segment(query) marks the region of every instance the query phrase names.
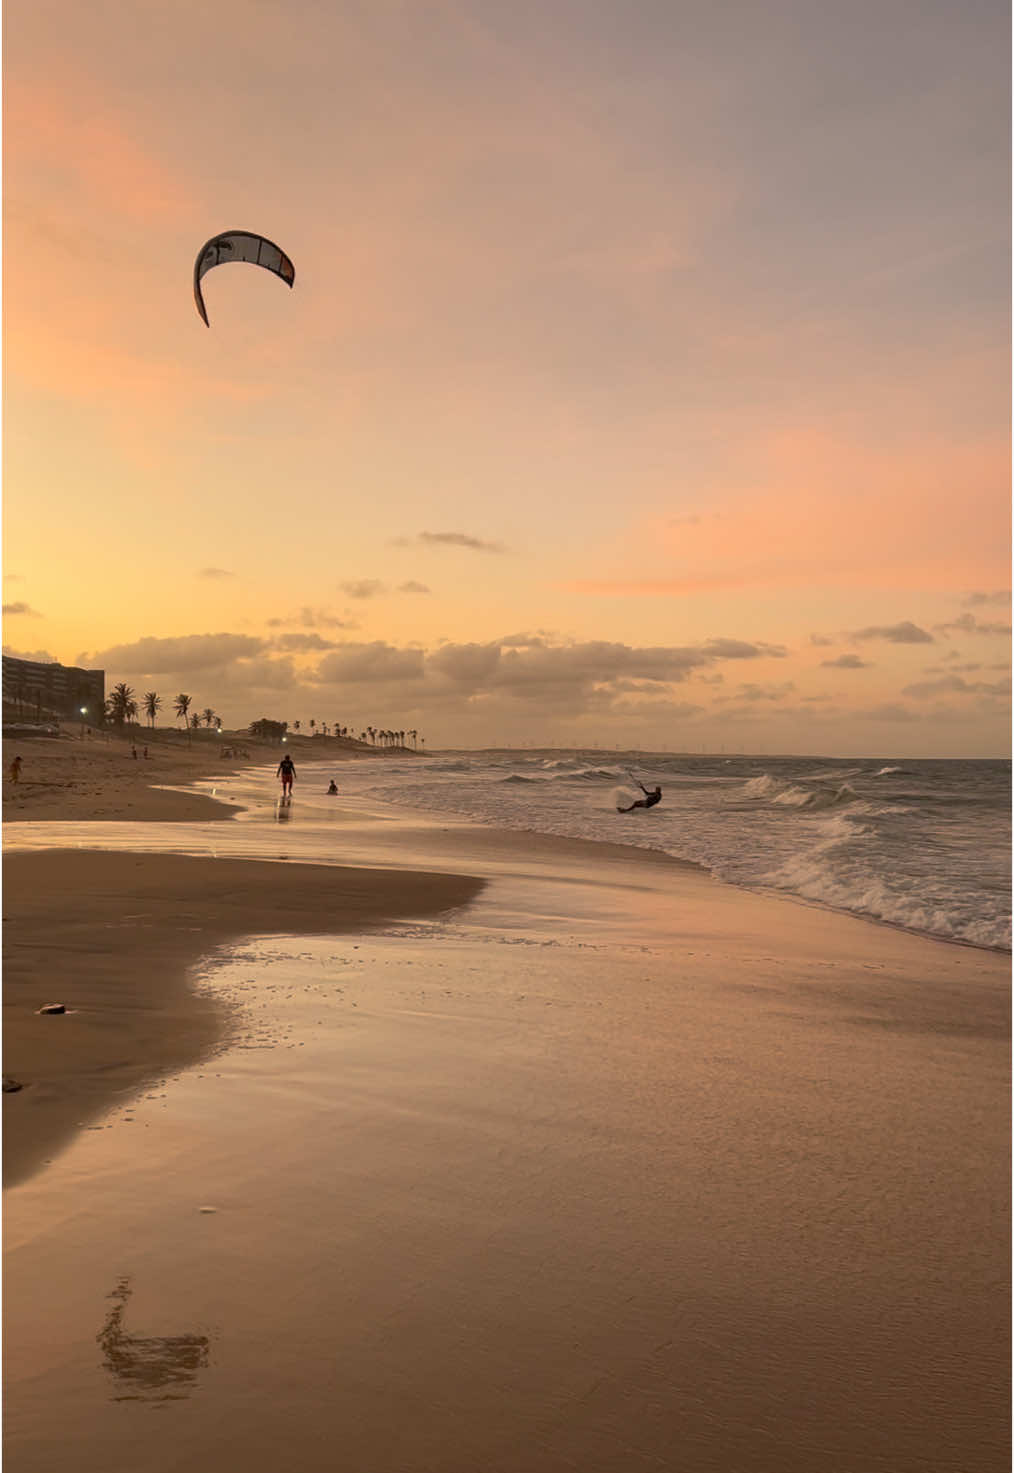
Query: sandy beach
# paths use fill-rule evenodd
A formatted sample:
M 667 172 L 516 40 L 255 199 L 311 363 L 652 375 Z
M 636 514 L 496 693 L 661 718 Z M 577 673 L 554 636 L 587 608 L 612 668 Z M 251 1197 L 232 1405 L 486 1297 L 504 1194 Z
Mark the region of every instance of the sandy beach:
M 661 855 L 395 815 L 339 811 L 326 834 L 328 863 L 308 863 L 291 824 L 283 863 L 271 816 L 205 825 L 207 793 L 160 795 L 158 813 L 138 786 L 130 815 L 101 806 L 92 818 L 149 816 L 152 824 L 94 828 L 117 852 L 88 851 L 88 794 L 75 796 L 76 849 L 23 850 L 46 835 L 12 826 L 5 863 L 5 1067 L 25 1088 L 5 1098 L 8 1453 L 21 1470 L 49 1469 L 73 1447 L 78 1467 L 435 1470 L 685 1469 L 990 1473 L 1008 1466 L 1008 958 L 733 889 Z M 155 852 L 166 819 L 186 846 L 214 828 L 217 858 Z M 40 1018 L 34 1008 L 54 1000 L 76 1011 Z
M 94 732 L 86 738 L 65 735 L 57 739 L 18 736 L 5 739 L 3 777 L 4 821 L 67 820 L 210 821 L 232 817 L 236 809 L 202 794 L 164 791 L 160 784 L 184 784 L 212 773 L 229 774 L 258 763 L 277 763 L 282 750 L 289 751 L 297 763 L 324 758 L 334 764 L 384 752 L 336 739 L 291 737 L 283 750 L 277 742 L 263 742 L 245 733 L 218 735 L 204 730 L 189 734 L 162 728 L 133 739 L 119 734 Z M 19 782 L 12 783 L 8 769 L 15 755 L 21 755 L 23 763 Z

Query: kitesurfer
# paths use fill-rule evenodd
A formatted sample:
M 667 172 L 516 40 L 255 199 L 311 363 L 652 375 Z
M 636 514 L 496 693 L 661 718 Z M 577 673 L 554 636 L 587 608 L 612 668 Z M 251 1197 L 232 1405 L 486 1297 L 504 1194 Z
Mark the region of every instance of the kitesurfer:
M 654 790 L 649 790 L 638 780 L 638 784 L 645 796 L 636 800 L 626 808 L 618 807 L 616 811 L 626 813 L 638 808 L 648 809 L 659 803 L 662 795 L 662 789 L 657 785 Z

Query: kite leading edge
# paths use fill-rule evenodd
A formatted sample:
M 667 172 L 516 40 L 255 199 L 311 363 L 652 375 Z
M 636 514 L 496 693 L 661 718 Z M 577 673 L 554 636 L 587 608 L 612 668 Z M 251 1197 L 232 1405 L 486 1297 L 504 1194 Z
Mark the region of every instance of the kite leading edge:
M 294 266 L 289 257 L 277 246 L 262 236 L 240 230 L 230 230 L 210 238 L 197 254 L 194 270 L 194 295 L 197 309 L 206 326 L 210 326 L 201 289 L 201 280 L 207 271 L 218 265 L 231 261 L 241 261 L 261 266 L 279 277 L 291 288 L 294 283 Z

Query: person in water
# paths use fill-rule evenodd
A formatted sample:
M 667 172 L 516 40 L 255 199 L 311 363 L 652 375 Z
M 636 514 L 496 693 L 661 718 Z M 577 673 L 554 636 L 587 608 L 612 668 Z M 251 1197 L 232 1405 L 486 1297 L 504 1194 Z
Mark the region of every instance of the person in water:
M 282 798 L 291 798 L 292 785 L 295 775 L 295 768 L 291 755 L 287 754 L 280 761 L 276 775 L 280 777 L 282 786 Z
M 638 780 L 638 784 L 645 796 L 641 799 L 636 800 L 628 807 L 624 808 L 618 807 L 617 811 L 625 813 L 640 808 L 647 809 L 659 803 L 662 795 L 662 790 L 658 786 L 653 790 L 648 790 Z
M 327 795 L 337 795 L 339 791 L 336 782 L 332 779 L 327 790 Z

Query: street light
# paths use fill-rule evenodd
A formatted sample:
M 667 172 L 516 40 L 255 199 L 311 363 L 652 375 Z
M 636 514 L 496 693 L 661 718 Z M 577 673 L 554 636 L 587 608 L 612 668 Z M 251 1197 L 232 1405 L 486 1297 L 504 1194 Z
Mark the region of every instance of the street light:
M 88 708 L 85 706 L 80 707 L 81 723 L 81 740 L 84 736 L 85 724 L 85 719 L 87 716 L 87 712 Z

